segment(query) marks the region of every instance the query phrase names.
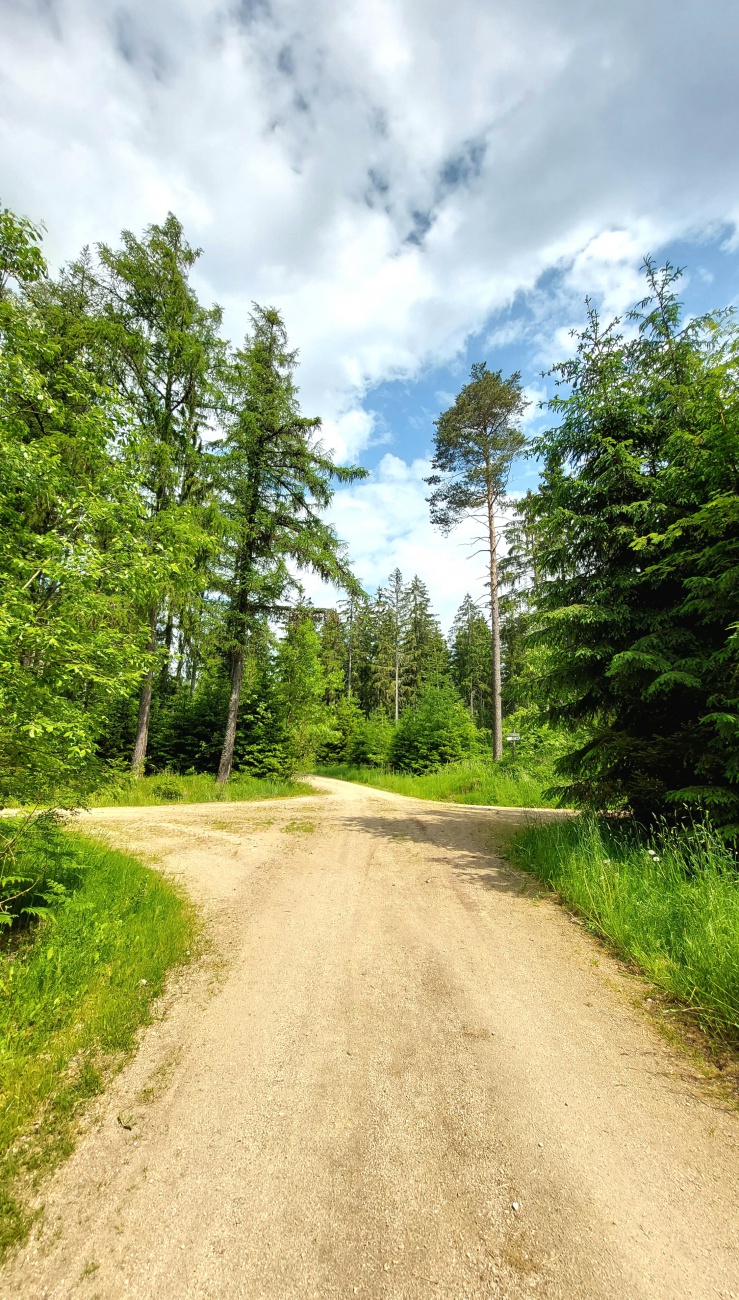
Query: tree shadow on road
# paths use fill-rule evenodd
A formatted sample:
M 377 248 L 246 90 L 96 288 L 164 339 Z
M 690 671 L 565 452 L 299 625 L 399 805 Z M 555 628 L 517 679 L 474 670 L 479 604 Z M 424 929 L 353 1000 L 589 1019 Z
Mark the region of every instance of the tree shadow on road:
M 536 897 L 545 892 L 536 880 L 513 866 L 506 860 L 506 847 L 517 831 L 541 819 L 539 813 L 528 810 L 475 810 L 474 806 L 456 806 L 436 808 L 411 813 L 393 806 L 373 814 L 351 812 L 340 817 L 345 828 L 368 834 L 390 846 L 393 842 L 422 844 L 427 850 L 441 850 L 436 862 L 440 868 L 451 869 L 457 877 L 487 890 L 513 895 Z M 545 820 L 553 820 L 550 810 L 542 810 Z M 427 858 L 423 868 L 427 874 L 429 863 Z

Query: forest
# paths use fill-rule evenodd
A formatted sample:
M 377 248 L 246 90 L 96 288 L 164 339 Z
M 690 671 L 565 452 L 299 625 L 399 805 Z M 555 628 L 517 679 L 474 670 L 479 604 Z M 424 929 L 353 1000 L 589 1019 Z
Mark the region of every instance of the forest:
M 736 870 L 739 800 L 739 331 L 730 310 L 690 319 L 679 302 L 679 270 L 646 260 L 644 298 L 623 321 L 603 322 L 592 302 L 568 358 L 555 368 L 547 429 L 526 441 L 521 378 L 476 363 L 453 403 L 430 428 L 429 513 L 443 537 L 472 518 L 480 539 L 468 586 L 484 571 L 484 598 L 464 597 L 450 628 L 442 629 L 422 579 L 395 569 L 375 592 L 364 591 L 328 515 L 334 490 L 366 477 L 361 466 L 339 464 L 321 440 L 320 418 L 300 409 L 297 355 L 278 309 L 254 303 L 247 336 L 236 346 L 223 337 L 221 310 L 200 302 L 192 281 L 198 256 L 176 218 L 94 248 L 52 275 L 37 226 L 5 209 L 0 214 L 0 810 L 0 1049 L 0 1255 L 30 1231 L 27 1191 L 73 1144 L 75 1116 L 128 1057 L 170 970 L 191 960 L 199 942 L 198 912 L 167 875 L 70 827 L 70 815 L 98 806 L 317 796 L 300 778 L 316 772 L 427 799 L 531 808 L 560 805 L 584 815 L 522 828 L 505 852 L 638 969 L 721 1048 L 739 1042 L 739 899 Z M 508 490 L 512 466 L 518 457 L 531 457 L 540 469 L 537 488 L 521 497 Z M 304 574 L 317 574 L 336 598 L 323 608 L 306 597 Z
M 315 765 L 345 764 L 419 774 L 473 758 L 521 773 L 546 770 L 549 798 L 577 806 L 626 812 L 641 820 L 706 815 L 731 839 L 739 821 L 737 402 L 737 326 L 730 311 L 686 319 L 679 301 L 679 270 L 645 262 L 645 296 L 624 321 L 602 322 L 592 303 L 568 359 L 555 368 L 550 427 L 527 444 L 519 428 L 524 406 L 519 378 L 474 365 L 469 381 L 429 433 L 434 449 L 429 497 L 430 516 L 445 535 L 471 515 L 486 538 L 486 600 L 465 599 L 445 637 L 421 579 L 394 571 L 375 593 L 363 592 L 340 539 L 325 518 L 335 487 L 362 479 L 362 467 L 338 465 L 320 438 L 320 418 L 302 413 L 296 381 L 298 358 L 278 310 L 255 304 L 246 339 L 236 347 L 222 337 L 220 308 L 200 303 L 191 279 L 198 256 L 174 215 L 136 235 L 124 230 L 118 248 L 100 244 L 52 276 L 44 257 L 41 230 L 5 209 L 0 218 L 0 803 L 43 809 L 73 807 L 150 774 L 207 774 L 222 788 L 235 775 L 284 780 Z M 515 499 L 507 492 L 511 464 L 519 456 L 535 457 L 542 473 L 536 490 Z M 342 595 L 334 608 L 313 608 L 300 586 L 305 571 L 316 573 Z

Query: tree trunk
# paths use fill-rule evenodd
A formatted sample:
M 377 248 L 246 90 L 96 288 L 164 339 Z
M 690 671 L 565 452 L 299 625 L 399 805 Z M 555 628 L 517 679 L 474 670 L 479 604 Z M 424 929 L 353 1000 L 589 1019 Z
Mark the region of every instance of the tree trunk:
M 141 688 L 136 735 L 131 766 L 132 773 L 138 777 L 143 776 L 148 744 L 148 736 L 154 673 L 153 664 L 145 676 Z M 152 610 L 150 616 L 150 625 L 151 629 L 149 650 L 154 654 L 157 648 L 156 634 L 157 620 L 157 610 Z
M 223 746 L 217 778 L 217 784 L 222 785 L 228 782 L 232 768 L 237 724 L 245 655 L 245 651 L 242 646 L 235 654 L 232 667 L 231 684 L 231 690 L 226 728 Z
M 488 490 L 487 504 L 489 539 L 489 571 L 492 647 L 492 722 L 493 756 L 495 760 L 502 758 L 502 723 L 500 627 L 497 570 L 496 535 L 493 494 Z
M 399 657 L 396 645 L 395 672 L 395 721 L 397 725 L 399 717 Z

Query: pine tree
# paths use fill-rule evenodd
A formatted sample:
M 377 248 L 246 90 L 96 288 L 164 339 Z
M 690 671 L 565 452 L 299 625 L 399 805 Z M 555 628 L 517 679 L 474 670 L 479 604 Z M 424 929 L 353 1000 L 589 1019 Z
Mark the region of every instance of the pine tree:
M 497 759 L 502 756 L 501 655 L 498 580 L 498 527 L 496 518 L 505 500 L 508 480 L 513 460 L 525 448 L 525 439 L 517 425 L 525 407 L 518 373 L 503 381 L 501 372 L 489 372 L 484 362 L 473 365 L 470 382 L 461 390 L 453 406 L 437 419 L 432 466 L 435 472 L 426 480 L 434 489 L 429 499 L 432 520 L 446 535 L 464 519 L 471 517 L 482 520 L 488 563 L 492 645 L 491 677 L 493 756 Z

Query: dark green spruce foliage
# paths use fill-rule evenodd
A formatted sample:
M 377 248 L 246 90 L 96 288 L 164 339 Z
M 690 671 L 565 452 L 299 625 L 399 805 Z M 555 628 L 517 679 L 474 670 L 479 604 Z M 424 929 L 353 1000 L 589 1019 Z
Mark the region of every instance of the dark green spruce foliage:
M 647 262 L 648 295 L 632 315 L 636 335 L 624 339 L 616 322 L 604 328 L 592 306 L 574 357 L 555 370 L 565 390 L 552 404 L 561 421 L 534 445 L 543 465 L 542 485 L 530 503 L 541 567 L 536 603 L 539 640 L 548 648 L 542 679 L 552 716 L 572 727 L 588 726 L 586 741 L 560 763 L 567 796 L 596 807 L 628 806 L 644 819 L 661 810 L 707 809 L 730 834 L 739 824 L 739 680 L 737 674 L 737 614 L 739 607 L 739 402 L 737 329 L 730 317 L 716 315 L 684 322 L 674 288 L 678 273 L 668 266 L 660 272 Z
M 475 718 L 480 725 L 490 726 L 491 650 L 491 633 L 489 623 L 471 596 L 467 593 L 455 617 L 449 636 L 449 648 L 451 676 L 463 700 L 468 703 L 471 717 Z

